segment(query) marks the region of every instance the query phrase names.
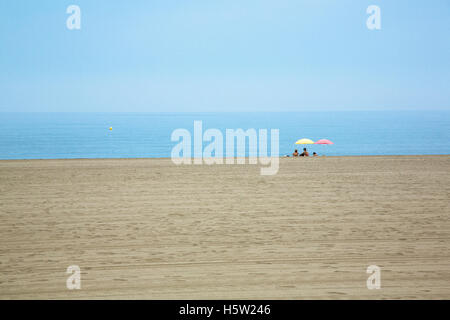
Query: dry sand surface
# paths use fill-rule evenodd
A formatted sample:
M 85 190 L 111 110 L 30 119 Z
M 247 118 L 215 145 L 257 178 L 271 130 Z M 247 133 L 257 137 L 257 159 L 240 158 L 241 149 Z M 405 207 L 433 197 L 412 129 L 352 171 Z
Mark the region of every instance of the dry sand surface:
M 142 298 L 147 299 L 329 299 L 362 299 L 401 298 L 450 299 L 450 156 L 401 156 L 290 158 L 281 159 L 279 174 L 272 176 L 260 176 L 258 165 L 193 165 L 175 166 L 170 159 L 129 159 L 0 161 L 0 299 Z M 78 265 L 81 269 L 81 290 L 67 290 L 66 285 L 68 265 Z M 370 264 L 381 267 L 381 290 L 368 290 L 366 269 Z

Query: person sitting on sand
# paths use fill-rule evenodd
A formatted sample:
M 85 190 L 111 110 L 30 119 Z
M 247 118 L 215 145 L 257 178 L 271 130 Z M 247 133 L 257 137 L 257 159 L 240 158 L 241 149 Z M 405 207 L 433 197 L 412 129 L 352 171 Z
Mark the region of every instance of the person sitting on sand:
M 296 148 L 294 152 L 294 153 L 291 155 L 295 157 L 299 156 L 299 154 Z
M 303 148 L 303 153 L 300 154 L 300 156 L 305 156 L 305 157 L 309 156 L 309 154 L 306 148 Z
M 317 156 L 319 155 L 315 152 L 313 152 L 313 156 Z

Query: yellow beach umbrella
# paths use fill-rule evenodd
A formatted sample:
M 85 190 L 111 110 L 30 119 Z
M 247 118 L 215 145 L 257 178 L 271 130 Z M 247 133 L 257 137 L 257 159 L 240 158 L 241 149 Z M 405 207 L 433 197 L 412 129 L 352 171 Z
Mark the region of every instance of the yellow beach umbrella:
M 305 138 L 301 139 L 300 139 L 294 144 L 314 144 L 314 142 L 312 140 Z

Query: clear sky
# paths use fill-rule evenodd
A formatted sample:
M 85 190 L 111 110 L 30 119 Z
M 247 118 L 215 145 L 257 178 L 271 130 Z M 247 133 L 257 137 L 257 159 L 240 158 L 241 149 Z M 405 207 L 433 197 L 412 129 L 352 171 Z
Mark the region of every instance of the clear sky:
M 69 0 L 16 0 L 0 2 L 0 111 L 147 111 L 298 111 L 307 110 L 450 109 L 450 1 L 446 0 L 303 0 Z M 373 4 L 381 7 L 381 30 L 370 30 L 366 27 L 367 7 Z M 81 30 L 68 30 L 66 9 L 71 3 L 81 7 Z

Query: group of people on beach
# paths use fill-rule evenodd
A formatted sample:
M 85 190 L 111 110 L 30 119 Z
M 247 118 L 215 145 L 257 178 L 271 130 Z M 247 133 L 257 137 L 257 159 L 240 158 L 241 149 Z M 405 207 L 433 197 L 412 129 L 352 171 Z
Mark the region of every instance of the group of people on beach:
M 310 155 L 306 148 L 303 148 L 303 152 L 302 153 L 298 153 L 298 151 L 296 148 L 293 154 L 291 155 L 294 157 L 306 157 L 310 156 Z M 317 156 L 317 153 L 315 152 L 313 152 L 313 156 Z

